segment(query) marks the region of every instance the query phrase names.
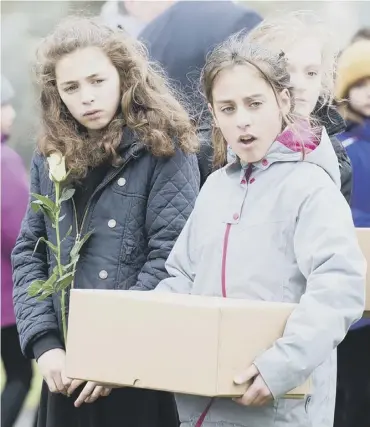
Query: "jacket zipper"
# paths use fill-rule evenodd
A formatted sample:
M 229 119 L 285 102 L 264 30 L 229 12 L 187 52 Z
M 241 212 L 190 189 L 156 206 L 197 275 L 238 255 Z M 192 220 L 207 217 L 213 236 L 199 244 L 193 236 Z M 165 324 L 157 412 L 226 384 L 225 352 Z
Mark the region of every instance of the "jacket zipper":
M 222 263 L 221 274 L 222 293 L 222 297 L 226 298 L 227 297 L 226 288 L 226 269 L 227 253 L 229 238 L 231 228 L 231 224 L 229 222 L 226 226 L 223 245 Z
M 227 222 L 223 243 L 222 261 L 221 272 L 221 277 L 222 295 L 223 299 L 227 297 L 226 286 L 226 269 L 227 253 L 229 241 L 229 237 L 232 224 Z M 201 427 L 213 403 L 215 398 L 211 398 L 211 399 L 207 406 L 204 410 L 196 423 L 195 427 Z M 253 169 L 252 165 L 249 165 L 245 173 L 245 178 L 248 183 Z

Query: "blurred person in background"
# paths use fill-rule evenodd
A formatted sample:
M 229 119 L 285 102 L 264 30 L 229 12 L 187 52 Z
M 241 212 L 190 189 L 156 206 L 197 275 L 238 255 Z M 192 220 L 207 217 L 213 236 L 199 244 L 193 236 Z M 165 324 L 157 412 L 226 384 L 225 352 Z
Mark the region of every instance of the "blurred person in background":
M 359 29 L 353 37 L 351 41 L 353 43 L 360 40 L 370 40 L 370 27 L 364 27 L 360 29 Z
M 199 137 L 201 141 L 201 148 L 198 157 L 202 185 L 212 170 L 211 118 L 203 98 L 200 93 L 199 86 L 200 71 L 205 64 L 207 54 L 217 45 L 225 40 L 231 35 L 242 30 L 247 31 L 256 26 L 262 19 L 257 13 L 243 6 L 239 6 L 230 0 L 220 1 L 211 1 L 178 1 L 171 5 L 171 2 L 165 2 L 170 7 L 150 23 L 138 37 L 144 42 L 148 48 L 151 59 L 158 61 L 164 68 L 168 75 L 183 92 L 194 109 L 191 113 L 199 119 Z
M 346 121 L 347 129 L 339 136 L 351 160 L 353 169 L 353 186 L 351 202 L 352 215 L 356 227 L 370 227 L 370 40 L 359 40 L 346 48 L 342 53 L 338 62 L 336 86 L 336 98 L 341 112 Z M 362 319 L 353 326 L 342 343 L 338 346 L 338 387 L 335 418 L 335 427 L 370 427 L 370 319 Z
M 114 28 L 120 27 L 133 37 L 137 38 L 138 34 L 144 29 L 147 24 L 157 16 L 173 2 L 171 1 L 157 1 L 117 0 L 111 0 L 104 3 L 101 10 L 101 17 L 105 23 Z
M 31 385 L 32 375 L 32 366 L 31 361 L 25 358 L 21 351 L 14 312 L 12 294 L 13 289 L 11 259 L 11 253 L 14 247 L 21 226 L 21 222 L 26 211 L 28 200 L 28 180 L 26 171 L 21 158 L 7 143 L 16 114 L 12 104 L 12 99 L 14 95 L 13 89 L 9 81 L 2 74 L 1 79 L 1 355 L 6 376 L 6 382 L 1 397 L 1 427 L 8 427 L 13 426 L 22 408 Z
M 344 148 L 336 135 L 344 131 L 345 127 L 344 121 L 332 103 L 334 92 L 334 71 L 337 54 L 337 50 L 330 33 L 328 32 L 326 23 L 313 13 L 309 11 L 295 11 L 281 15 L 279 14 L 266 19 L 248 34 L 246 42 L 257 44 L 275 52 L 283 52 L 287 58 L 291 84 L 293 89 L 295 108 L 295 113 L 305 118 L 311 117 L 314 124 L 325 126 L 339 162 L 341 177 L 341 191 L 348 203 L 350 202 L 352 181 L 352 170 L 349 158 Z

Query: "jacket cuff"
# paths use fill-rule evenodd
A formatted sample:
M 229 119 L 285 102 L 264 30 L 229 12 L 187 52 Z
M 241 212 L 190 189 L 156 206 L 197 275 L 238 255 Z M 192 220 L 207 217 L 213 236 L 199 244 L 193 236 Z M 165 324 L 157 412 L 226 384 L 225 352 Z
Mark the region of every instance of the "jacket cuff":
M 302 366 L 299 373 L 295 371 L 293 362 L 289 364 L 285 358 L 280 358 L 276 349 L 273 347 L 263 353 L 253 362 L 270 391 L 274 399 L 278 399 L 301 384 L 307 379 L 308 375 Z
M 41 355 L 48 351 L 56 348 L 63 349 L 64 349 L 64 347 L 61 341 L 58 337 L 56 333 L 52 332 L 49 332 L 43 335 L 34 342 L 32 347 L 35 360 L 37 361 Z

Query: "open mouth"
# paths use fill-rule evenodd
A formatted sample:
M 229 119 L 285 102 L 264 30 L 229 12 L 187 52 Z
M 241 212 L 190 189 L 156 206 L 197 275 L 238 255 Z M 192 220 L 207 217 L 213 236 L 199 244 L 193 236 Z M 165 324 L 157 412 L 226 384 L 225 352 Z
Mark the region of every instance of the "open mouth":
M 252 135 L 242 135 L 244 136 L 240 136 L 238 141 L 244 145 L 249 145 L 253 143 L 256 139 L 257 138 Z

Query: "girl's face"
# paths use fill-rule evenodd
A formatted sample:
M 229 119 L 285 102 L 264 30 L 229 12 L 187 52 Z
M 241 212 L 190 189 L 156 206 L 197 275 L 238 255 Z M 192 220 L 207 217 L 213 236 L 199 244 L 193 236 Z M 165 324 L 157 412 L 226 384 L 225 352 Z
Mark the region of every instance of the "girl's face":
M 216 124 L 220 129 L 228 145 L 230 145 L 233 151 L 243 162 L 248 163 L 258 162 L 263 158 L 282 129 L 282 113 L 287 114 L 290 109 L 290 98 L 287 90 L 282 91 L 279 97 L 279 105 L 273 90 L 254 67 L 247 65 L 239 65 L 221 71 L 215 79 L 212 92 L 213 104 L 210 108 L 214 117 Z
M 11 104 L 5 104 L 1 106 L 1 134 L 4 135 L 9 136 L 11 132 L 11 130 L 14 120 L 16 116 L 15 110 Z
M 314 38 L 306 38 L 288 48 L 285 52 L 288 62 L 288 69 L 294 94 L 295 102 L 295 112 L 304 117 L 308 118 L 314 110 L 321 91 L 322 81 L 322 47 L 320 42 Z
M 73 117 L 82 125 L 86 127 L 88 131 L 96 131 L 104 128 L 110 123 L 117 111 L 121 99 L 120 82 L 119 74 L 107 56 L 101 49 L 94 47 L 80 49 L 66 55 L 56 63 L 56 79 L 59 95 Z
M 365 78 L 359 81 L 353 86 L 351 88 L 349 92 L 349 101 L 351 108 L 362 116 L 366 117 L 370 117 L 370 77 Z

